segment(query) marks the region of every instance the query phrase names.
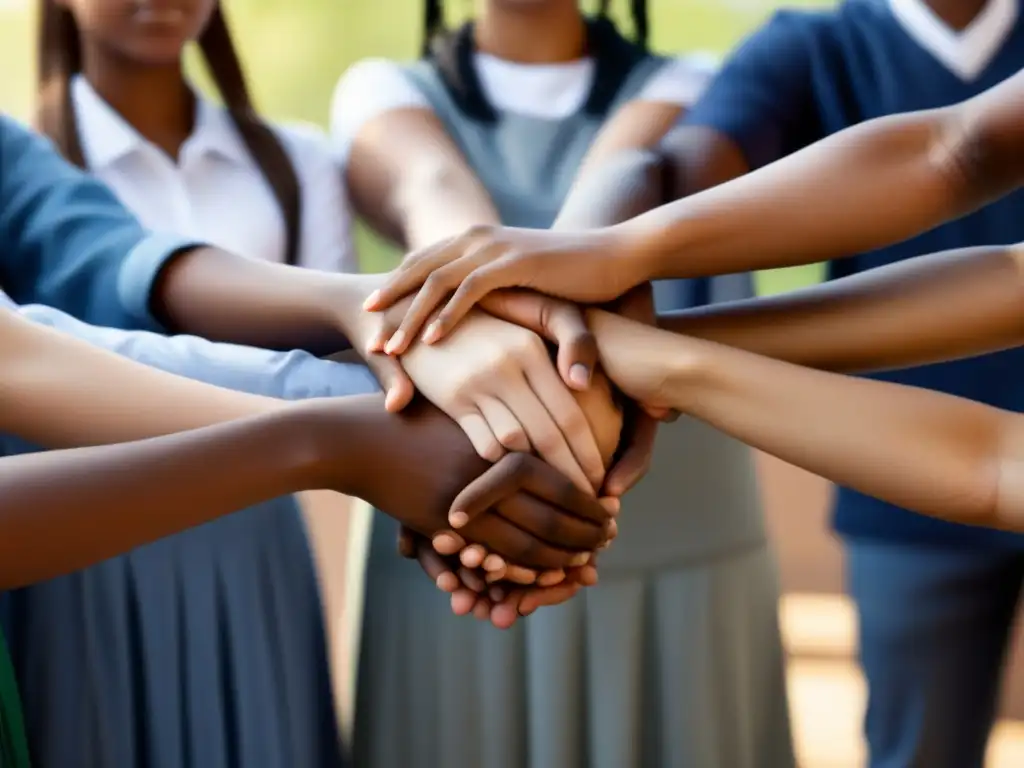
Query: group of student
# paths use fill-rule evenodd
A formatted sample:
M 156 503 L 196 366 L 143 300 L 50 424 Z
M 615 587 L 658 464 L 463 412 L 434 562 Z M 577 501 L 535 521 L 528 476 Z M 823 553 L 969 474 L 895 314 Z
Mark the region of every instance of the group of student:
M 437 0 L 425 2 L 427 45 L 419 62 L 361 61 L 341 77 L 331 107 L 331 136 L 269 124 L 254 111 L 219 3 L 40 0 L 39 134 L 0 118 L 0 284 L 11 298 L 2 313 L 1 470 L 3 629 L 12 663 L 0 663 L 0 765 L 373 767 L 793 766 L 773 569 L 747 443 L 841 482 L 836 522 L 847 548 L 870 694 L 866 725 L 872 765 L 981 766 L 1024 569 L 1020 536 L 991 528 L 1024 528 L 1019 473 L 1019 351 L 883 374 L 889 383 L 823 373 L 894 369 L 1001 350 L 1021 344 L 1018 188 L 1024 175 L 1024 30 L 1017 0 L 847 0 L 832 10 L 779 12 L 714 71 L 698 56 L 665 59 L 648 51 L 646 4 L 632 2 L 632 41 L 609 22 L 606 2 L 591 19 L 571 0 L 481 0 L 475 21 L 449 32 Z M 296 491 L 333 489 L 374 504 L 352 744 L 342 745 L 330 684 L 320 593 Z M 752 299 L 748 271 L 836 257 L 825 285 L 769 299 Z M 410 255 L 392 275 L 356 275 L 349 223 L 357 214 Z M 198 42 L 224 104 L 207 102 L 182 78 L 181 51 Z M 320 359 L 351 346 L 370 367 Z

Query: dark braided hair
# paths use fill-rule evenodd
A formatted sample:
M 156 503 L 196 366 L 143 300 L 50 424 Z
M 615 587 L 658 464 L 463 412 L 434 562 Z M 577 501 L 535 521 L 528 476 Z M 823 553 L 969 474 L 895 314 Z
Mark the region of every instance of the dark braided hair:
M 444 17 L 442 0 L 425 0 L 424 12 L 424 32 L 422 50 L 422 55 L 427 56 L 430 52 L 433 40 L 444 31 Z M 647 0 L 630 0 L 632 20 L 634 29 L 635 44 L 645 51 L 648 49 L 649 23 Z M 597 16 L 606 20 L 609 16 L 610 0 L 599 0 Z
M 647 0 L 631 0 L 631 11 L 634 34 L 634 43 L 644 51 L 648 50 L 649 24 Z M 597 13 L 599 18 L 609 19 L 609 12 L 610 0 L 600 0 Z
M 224 102 L 230 118 L 269 186 L 282 212 L 286 230 L 286 263 L 295 265 L 300 251 L 301 194 L 298 179 L 292 162 L 276 134 L 256 113 L 246 85 L 243 72 L 222 11 L 218 3 L 198 42 L 214 82 Z M 54 142 L 69 161 L 84 168 L 85 163 L 71 97 L 71 77 L 81 71 L 81 47 L 78 28 L 71 12 L 53 0 L 41 0 L 39 36 L 37 128 Z
M 421 54 L 425 56 L 429 55 L 433 41 L 437 36 L 443 32 L 444 26 L 444 15 L 443 11 L 442 0 L 425 0 L 424 9 L 424 34 Z

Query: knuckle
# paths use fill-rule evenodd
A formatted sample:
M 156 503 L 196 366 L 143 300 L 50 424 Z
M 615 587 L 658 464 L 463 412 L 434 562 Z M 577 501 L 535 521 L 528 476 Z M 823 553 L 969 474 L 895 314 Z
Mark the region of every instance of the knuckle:
M 531 458 L 528 454 L 520 452 L 512 454 L 508 457 L 508 472 L 510 477 L 517 482 L 522 482 L 529 476 L 532 466 Z
M 479 239 L 487 237 L 493 234 L 495 228 L 491 225 L 483 224 L 477 224 L 470 227 L 466 232 L 464 236 L 469 239 Z
M 560 452 L 562 442 L 560 436 L 555 432 L 551 430 L 544 430 L 534 436 L 533 445 L 536 452 L 542 456 L 551 456 Z
M 497 439 L 487 440 L 481 448 L 480 453 L 481 457 L 491 462 L 495 462 L 501 459 L 506 453 L 502 443 Z
M 508 428 L 500 433 L 497 437 L 499 443 L 507 449 L 515 451 L 523 451 L 529 449 L 529 442 L 525 433 L 521 428 Z

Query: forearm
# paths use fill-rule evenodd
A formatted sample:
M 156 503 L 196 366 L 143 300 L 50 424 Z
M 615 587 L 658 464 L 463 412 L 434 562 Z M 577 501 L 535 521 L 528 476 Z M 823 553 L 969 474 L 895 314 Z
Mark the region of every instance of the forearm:
M 662 157 L 654 151 L 637 149 L 621 152 L 581 174 L 571 189 L 552 228 L 566 230 L 588 229 L 617 224 L 655 208 L 663 202 L 666 169 Z
M 1015 479 L 1021 456 L 1020 417 L 963 399 L 919 389 L 810 370 L 717 345 L 680 340 L 680 360 L 690 360 L 669 377 L 675 407 L 759 449 L 839 483 L 912 510 L 957 522 L 1024 530 L 1024 483 Z
M 497 225 L 501 223 L 499 215 L 482 184 L 467 167 L 441 167 L 412 170 L 405 178 L 396 181 L 392 205 L 408 250 L 421 249 L 462 233 L 475 225 Z
M 962 139 L 963 127 L 941 110 L 880 118 L 849 129 L 752 173 L 662 207 L 622 225 L 621 231 L 632 240 L 650 278 L 691 277 L 810 263 L 861 252 L 904 239 L 975 209 L 1015 187 L 1011 180 L 997 178 L 994 183 L 981 183 L 966 174 L 964 153 L 970 151 Z
M 965 249 L 917 258 L 782 295 L 660 315 L 659 327 L 681 334 L 717 342 L 784 361 L 833 371 L 859 372 L 912 366 L 971 356 L 1024 344 L 1024 278 L 1020 246 Z
M 301 349 L 318 354 L 333 353 L 347 346 L 344 326 L 340 314 L 351 300 L 351 285 L 356 276 L 327 273 L 245 258 L 216 248 L 209 247 L 191 250 L 176 257 L 163 269 L 155 284 L 151 300 L 152 311 L 166 328 L 210 339 L 275 349 Z
M 0 430 L 47 447 L 66 447 L 120 442 L 162 435 L 269 412 L 282 406 L 278 400 L 226 390 L 143 366 L 55 331 L 35 325 L 7 311 L 0 311 L 0 357 L 3 361 L 3 375 L 0 379 Z
M 166 437 L 117 445 L 47 452 L 0 459 L 0 495 L 4 500 L 0 514 L 0 588 L 7 589 L 58 576 L 261 501 L 320 485 L 316 457 L 303 420 L 293 417 L 297 411 L 284 411 Z

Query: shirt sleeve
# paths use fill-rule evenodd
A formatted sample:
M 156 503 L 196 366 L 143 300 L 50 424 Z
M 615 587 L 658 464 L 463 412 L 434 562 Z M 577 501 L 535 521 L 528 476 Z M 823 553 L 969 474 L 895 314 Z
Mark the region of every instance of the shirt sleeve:
M 193 336 L 181 335 L 169 337 L 147 331 L 130 331 L 89 325 L 51 307 L 40 305 L 17 307 L 17 312 L 30 321 L 58 330 L 88 343 L 154 368 L 229 389 L 285 399 L 298 399 L 366 394 L 379 391 L 375 379 L 365 366 L 327 362 L 301 351 L 277 352 L 237 345 L 213 342 Z
M 39 302 L 59 307 L 74 315 L 98 324 L 125 327 L 158 328 L 148 308 L 153 283 L 166 262 L 178 252 L 204 244 L 174 235 L 149 233 L 103 184 L 65 161 L 48 141 L 9 118 L 0 116 L 0 284 L 18 303 Z
M 433 110 L 428 100 L 405 75 L 398 63 L 385 59 L 368 59 L 356 63 L 341 76 L 332 96 L 330 112 L 330 130 L 331 142 L 336 161 L 344 166 L 353 142 L 362 128 L 372 119 L 388 111 L 407 108 Z
M 697 53 L 668 60 L 649 80 L 637 96 L 635 100 L 668 103 L 688 108 L 697 101 L 713 77 L 719 66 L 719 60 L 712 54 L 701 54 Z
M 816 120 L 813 107 L 812 52 L 808 37 L 815 32 L 814 16 L 799 12 L 779 12 L 764 26 L 745 41 L 731 56 L 683 120 L 684 124 L 708 127 L 726 136 L 738 145 L 752 169 L 765 165 L 796 149 L 801 137 Z
M 343 176 L 333 156 L 326 135 L 318 127 L 310 125 L 288 125 L 277 129 L 295 167 L 302 193 L 301 250 L 298 263 L 303 267 L 334 272 L 358 272 L 359 268 L 353 238 L 353 218 L 346 193 Z

